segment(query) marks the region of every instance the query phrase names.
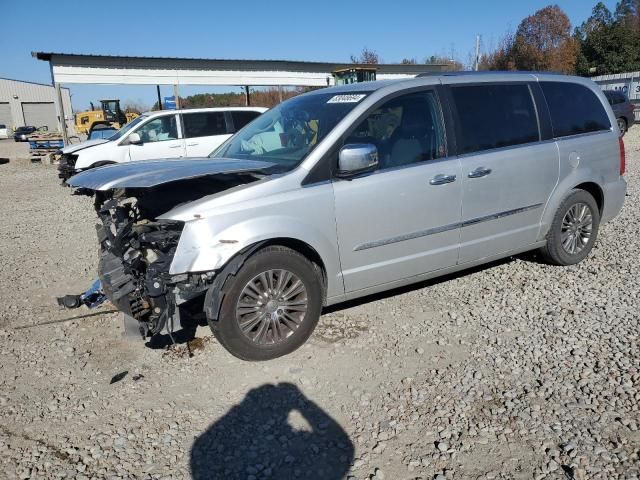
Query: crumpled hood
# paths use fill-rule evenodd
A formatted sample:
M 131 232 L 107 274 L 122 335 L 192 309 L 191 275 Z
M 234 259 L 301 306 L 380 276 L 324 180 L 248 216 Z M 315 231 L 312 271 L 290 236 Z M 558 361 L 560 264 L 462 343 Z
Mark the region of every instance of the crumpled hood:
M 66 183 L 71 186 L 103 191 L 116 188 L 149 188 L 175 181 L 214 175 L 259 172 L 275 165 L 267 162 L 247 160 L 227 159 L 212 159 L 207 157 L 200 159 L 196 158 L 136 161 L 123 164 L 112 165 L 91 169 L 80 173 L 70 178 Z
M 62 154 L 68 154 L 73 153 L 86 148 L 105 143 L 110 141 L 107 139 L 92 139 L 94 140 L 89 140 L 82 142 L 78 144 L 71 145 L 62 149 Z

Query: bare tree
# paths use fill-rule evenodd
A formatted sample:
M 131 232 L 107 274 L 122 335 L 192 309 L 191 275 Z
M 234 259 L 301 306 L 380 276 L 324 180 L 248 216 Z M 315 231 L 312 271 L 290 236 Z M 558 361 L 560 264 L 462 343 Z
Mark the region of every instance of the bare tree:
M 417 64 L 417 62 L 415 58 L 403 58 L 401 62 L 400 63 L 404 65 L 413 65 Z
M 351 62 L 358 64 L 379 64 L 380 60 L 379 56 L 377 52 L 366 47 L 364 47 L 359 56 L 351 55 Z
M 515 70 L 516 67 L 511 56 L 514 43 L 514 34 L 508 31 L 498 42 L 498 46 L 487 53 L 481 56 L 479 64 L 479 70 L 501 70 L 505 71 L 510 70 Z

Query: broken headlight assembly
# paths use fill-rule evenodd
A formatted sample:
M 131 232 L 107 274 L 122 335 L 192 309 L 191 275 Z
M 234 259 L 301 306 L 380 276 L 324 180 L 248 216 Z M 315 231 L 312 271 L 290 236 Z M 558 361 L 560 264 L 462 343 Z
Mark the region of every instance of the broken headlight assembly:
M 161 220 L 151 221 L 144 218 L 144 209 L 138 203 L 138 198 L 121 195 L 112 197 L 97 208 L 101 223 L 96 226 L 100 247 L 99 275 L 104 292 L 111 302 L 126 314 L 138 320 L 142 335 L 149 336 L 157 334 L 173 319 L 177 306 L 199 295 L 207 289 L 208 279 L 196 274 L 170 275 L 169 270 L 184 225 L 182 222 Z

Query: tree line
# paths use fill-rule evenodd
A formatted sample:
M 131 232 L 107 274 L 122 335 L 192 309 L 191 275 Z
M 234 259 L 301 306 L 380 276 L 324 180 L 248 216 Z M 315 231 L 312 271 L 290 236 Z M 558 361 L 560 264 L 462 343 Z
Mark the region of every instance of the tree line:
M 495 47 L 481 55 L 479 62 L 479 70 L 507 70 L 552 71 L 585 76 L 640 71 L 640 0 L 619 0 L 613 12 L 601 1 L 593 7 L 591 16 L 574 28 L 565 12 L 557 5 L 549 5 L 524 18 L 514 32 L 509 32 L 500 39 Z M 424 64 L 446 64 L 452 70 L 472 69 L 475 56 L 472 52 L 466 65 L 461 60 L 441 55 L 426 57 Z M 358 56 L 351 55 L 352 63 L 373 64 L 382 63 L 376 50 L 364 48 Z M 415 58 L 403 58 L 401 64 L 418 64 Z
M 180 108 L 186 109 L 193 108 L 231 107 L 246 106 L 246 100 L 245 93 L 227 92 L 225 93 L 211 93 L 197 94 L 184 97 L 180 96 Z M 275 87 L 260 89 L 250 89 L 250 105 L 270 108 L 285 100 L 310 90 L 306 87 L 298 87 L 293 89 L 285 88 L 279 89 Z M 158 104 L 156 101 L 151 110 L 158 110 Z
M 506 34 L 495 49 L 482 57 L 479 68 L 487 70 L 518 70 L 551 71 L 587 76 L 592 75 L 600 75 L 640 70 L 640 0 L 620 0 L 612 13 L 601 1 L 595 5 L 589 18 L 572 30 L 571 22 L 565 12 L 557 5 L 549 5 L 522 20 L 515 32 Z

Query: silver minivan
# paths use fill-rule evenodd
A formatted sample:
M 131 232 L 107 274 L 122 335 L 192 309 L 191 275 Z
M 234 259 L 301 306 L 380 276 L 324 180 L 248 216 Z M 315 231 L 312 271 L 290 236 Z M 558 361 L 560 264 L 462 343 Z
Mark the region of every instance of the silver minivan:
M 246 360 L 267 360 L 286 354 L 303 344 L 315 328 L 323 307 L 452 272 L 536 248 L 552 264 L 569 265 L 583 260 L 593 248 L 600 225 L 614 218 L 621 209 L 626 191 L 624 146 L 608 102 L 596 84 L 583 78 L 538 73 L 451 74 L 396 81 L 378 81 L 318 90 L 290 99 L 257 118 L 217 149 L 208 160 L 162 160 L 103 167 L 73 176 L 68 183 L 93 196 L 101 225 L 97 231 L 101 249 L 99 275 L 106 294 L 118 308 L 138 321 L 143 336 L 152 336 L 174 324 L 181 311 L 203 311 L 217 339 L 232 354 Z

